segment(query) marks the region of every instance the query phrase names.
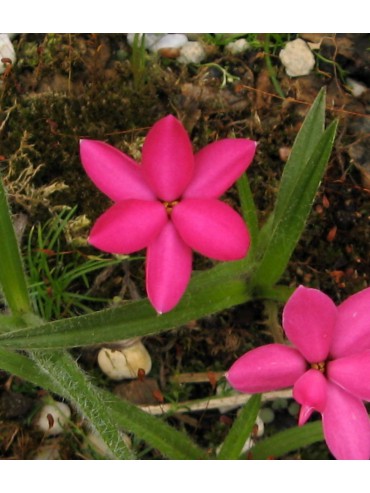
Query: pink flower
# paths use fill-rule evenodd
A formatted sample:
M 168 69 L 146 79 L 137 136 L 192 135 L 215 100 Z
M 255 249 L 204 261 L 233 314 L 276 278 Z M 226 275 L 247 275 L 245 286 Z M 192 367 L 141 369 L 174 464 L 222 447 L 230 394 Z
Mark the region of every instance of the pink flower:
M 290 347 L 279 344 L 269 344 L 247 352 L 234 363 L 227 375 L 227 379 L 234 388 L 242 392 L 251 393 L 265 392 L 293 386 L 293 396 L 302 405 L 298 425 L 303 425 L 315 410 L 322 414 L 324 436 L 330 450 L 337 459 L 370 459 L 370 422 L 363 400 L 370 401 L 370 288 L 365 289 L 350 297 L 337 307 L 329 297 L 320 291 L 300 286 L 287 302 L 283 314 L 283 325 L 286 335 L 295 347 Z
M 181 123 L 170 114 L 156 123 L 149 131 L 142 150 L 142 161 L 141 166 L 122 152 L 103 142 L 91 140 L 82 140 L 80 145 L 81 159 L 86 172 L 98 188 L 115 202 L 96 222 L 91 232 L 89 240 L 92 245 L 104 251 L 117 254 L 129 254 L 147 247 L 146 284 L 148 296 L 152 304 L 159 313 L 168 312 L 179 302 L 189 282 L 192 268 L 192 250 L 217 260 L 227 261 L 241 259 L 247 254 L 250 241 L 249 233 L 243 220 L 232 208 L 218 199 L 247 169 L 255 154 L 256 142 L 245 139 L 226 139 L 211 143 L 194 155 L 189 137 Z

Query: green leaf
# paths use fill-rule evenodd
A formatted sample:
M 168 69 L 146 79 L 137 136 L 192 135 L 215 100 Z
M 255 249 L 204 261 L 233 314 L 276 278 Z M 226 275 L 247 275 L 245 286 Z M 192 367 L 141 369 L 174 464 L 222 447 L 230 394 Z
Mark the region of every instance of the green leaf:
M 186 434 L 171 427 L 165 422 L 161 418 L 155 417 L 139 409 L 127 401 L 119 400 L 115 396 L 109 405 L 113 411 L 115 419 L 118 425 L 137 436 L 153 447 L 157 449 L 166 457 L 172 460 L 204 460 L 208 458 L 205 452 L 196 445 Z
M 270 458 L 277 458 L 299 449 L 320 441 L 324 441 L 321 422 L 317 421 L 315 422 L 309 423 L 301 427 L 296 427 L 274 434 L 274 435 L 259 442 L 250 450 L 249 456 L 254 460 L 264 460 Z
M 260 286 L 272 286 L 277 282 L 285 270 L 295 247 L 302 233 L 331 152 L 336 132 L 337 122 L 333 122 L 326 130 L 315 147 L 311 156 L 304 165 L 303 161 L 299 167 L 299 173 L 295 169 L 289 177 L 290 189 L 284 184 L 279 192 L 278 200 L 272 219 L 270 219 L 261 233 L 261 237 L 265 243 L 261 248 L 264 253 L 253 275 L 253 283 L 257 288 L 257 293 Z
M 243 217 L 247 225 L 250 235 L 251 239 L 251 243 L 250 250 L 245 260 L 247 263 L 252 256 L 253 258 L 253 250 L 255 249 L 259 231 L 258 226 L 258 221 L 257 212 L 255 204 L 247 175 L 244 173 L 237 182 L 237 187 L 239 195 Z
M 279 220 L 280 216 L 285 214 L 285 212 L 289 207 L 292 195 L 294 195 L 294 189 L 315 148 L 319 142 L 324 132 L 325 118 L 325 107 L 326 101 L 324 88 L 319 93 L 306 116 L 300 130 L 297 135 L 288 160 L 284 168 L 279 187 L 279 191 L 274 212 L 275 220 Z
M 16 237 L 12 223 L 9 208 L 7 202 L 6 195 L 1 176 L 0 177 L 0 287 L 2 287 L 3 292 L 10 309 L 14 315 L 24 313 L 31 311 L 30 303 L 28 295 L 27 285 Z
M 31 356 L 36 364 L 50 379 L 57 394 L 62 396 L 70 402 L 74 403 L 81 415 L 87 418 L 94 430 L 103 440 L 117 459 L 134 459 L 135 457 L 122 438 L 119 428 L 111 414 L 109 407 L 95 387 L 77 365 L 70 355 L 66 351 L 50 352 L 39 352 L 31 353 Z
M 111 342 L 124 339 L 152 334 L 171 329 L 193 320 L 233 306 L 251 299 L 247 283 L 242 277 L 240 261 L 235 263 L 220 264 L 216 267 L 198 274 L 193 280 L 179 305 L 173 311 L 161 315 L 157 314 L 147 300 L 129 302 L 125 305 L 89 314 L 37 325 L 31 328 L 22 329 L 0 335 L 0 346 L 18 349 L 38 349 L 63 348 Z
M 23 321 L 19 316 L 7 315 L 0 315 L 0 333 L 13 331 L 20 328 L 24 327 L 25 325 Z
M 293 293 L 296 288 L 287 286 L 279 285 L 273 286 L 263 286 L 259 288 L 258 293 L 254 294 L 256 299 L 269 300 L 276 301 L 281 303 L 285 303 Z
M 232 427 L 227 436 L 217 457 L 220 460 L 235 460 L 239 459 L 244 445 L 248 437 L 251 435 L 253 427 L 256 421 L 257 415 L 260 408 L 261 398 L 261 394 L 254 394 L 248 401 L 245 406 L 241 409 L 240 413 L 234 422 Z
M 119 399 L 107 391 L 93 387 L 94 392 L 100 395 L 108 412 L 112 415 L 115 425 L 127 432 L 135 434 L 138 438 L 143 440 L 149 445 L 157 449 L 166 457 L 173 460 L 206 459 L 206 455 L 197 445 L 193 443 L 187 435 L 169 426 L 166 422 L 139 409 L 132 403 Z M 68 399 L 69 392 L 64 395 L 59 385 L 55 383 L 55 378 L 59 379 L 58 367 L 52 365 L 47 372 L 42 371 L 36 363 L 37 355 L 33 354 L 34 361 L 21 354 L 0 348 L 0 367 L 8 372 L 34 384 Z

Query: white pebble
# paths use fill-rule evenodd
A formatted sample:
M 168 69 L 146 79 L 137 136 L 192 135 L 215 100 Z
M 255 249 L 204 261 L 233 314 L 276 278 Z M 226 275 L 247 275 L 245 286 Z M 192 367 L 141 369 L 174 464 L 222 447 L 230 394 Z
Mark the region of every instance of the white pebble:
M 145 34 L 144 32 L 145 38 L 144 37 L 145 48 L 149 50 L 156 43 L 164 36 L 164 34 L 146 33 Z M 137 33 L 127 33 L 127 40 L 130 46 L 133 46 L 135 36 Z M 141 40 L 143 33 L 139 33 L 139 39 Z
M 240 54 L 246 51 L 250 48 L 250 44 L 248 43 L 246 39 L 242 38 L 235 41 L 231 42 L 225 46 L 225 50 L 231 54 L 234 55 Z
M 14 48 L 12 43 L 8 35 L 6 34 L 0 34 L 0 74 L 4 73 L 6 69 L 7 64 L 2 62 L 1 63 L 1 59 L 6 58 L 10 60 L 12 64 L 16 61 L 16 56 Z
M 150 47 L 150 51 L 157 52 L 162 49 L 176 48 L 180 48 L 188 42 L 188 37 L 184 34 L 166 34 L 157 41 Z
M 282 63 L 285 66 L 286 72 L 289 76 L 294 77 L 308 75 L 315 65 L 315 59 L 313 54 L 304 40 L 298 38 L 293 41 L 288 42 L 285 46 L 285 48 L 281 50 L 279 56 Z
M 351 78 L 347 78 L 346 82 L 354 97 L 360 97 L 363 93 L 367 91 L 367 89 L 366 85 Z
M 196 64 L 200 63 L 206 58 L 206 53 L 201 43 L 194 41 L 188 41 L 180 50 L 180 55 L 177 59 L 178 62 L 185 64 L 195 63 Z
M 150 355 L 140 340 L 135 343 L 128 347 L 124 347 L 119 349 L 101 348 L 98 354 L 98 364 L 103 373 L 113 380 L 132 379 L 138 377 L 138 372 L 140 369 L 144 370 L 146 376 L 150 372 L 152 364 Z
M 55 402 L 52 404 L 45 404 L 42 408 L 36 417 L 35 422 L 35 427 L 40 431 L 44 433 L 49 436 L 53 435 L 57 435 L 63 433 L 65 427 L 71 415 L 71 411 L 68 405 L 64 403 L 60 402 Z

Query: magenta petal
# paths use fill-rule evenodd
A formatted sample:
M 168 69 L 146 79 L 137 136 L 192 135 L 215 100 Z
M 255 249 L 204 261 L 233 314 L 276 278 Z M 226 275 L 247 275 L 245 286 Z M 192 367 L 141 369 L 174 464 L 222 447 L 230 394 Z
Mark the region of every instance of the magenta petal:
M 320 371 L 314 369 L 310 369 L 301 376 L 295 383 L 293 390 L 293 398 L 302 405 L 320 412 L 323 412 L 325 408 L 327 395 L 327 383 L 326 379 Z
M 127 199 L 133 199 L 151 200 L 155 198 L 154 194 L 150 189 L 143 177 L 141 168 L 135 161 L 125 154 L 117 149 L 101 141 L 89 140 L 80 140 L 80 154 L 82 163 L 86 172 L 95 185 L 105 194 L 115 202 Z
M 312 363 L 324 361 L 328 355 L 330 346 L 332 341 L 334 328 L 337 315 L 337 309 L 334 303 L 327 295 L 316 289 L 306 288 L 300 285 L 295 291 L 286 304 L 283 313 L 283 327 L 288 338 L 301 352 L 306 359 Z
M 146 280 L 148 297 L 157 312 L 162 313 L 167 312 L 173 308 L 180 300 L 189 282 L 192 268 L 192 250 L 182 241 L 171 222 L 168 222 L 156 240 L 148 247 L 146 265 Z
M 330 380 L 357 397 L 364 400 L 370 401 L 370 349 L 361 353 L 337 359 L 328 363 L 327 368 L 327 375 Z
M 334 384 L 328 382 L 327 391 L 327 402 L 326 407 L 322 415 L 323 419 L 323 427 L 325 439 L 330 450 L 336 459 L 343 460 L 368 460 L 370 457 L 370 421 L 365 407 L 361 400 L 349 394 Z
M 199 151 L 195 156 L 195 160 L 194 177 L 183 195 L 185 198 L 218 198 L 237 180 L 248 167 L 252 161 L 255 153 L 257 143 L 251 140 L 245 139 L 224 139 L 208 145 Z
M 309 419 L 314 411 L 314 408 L 311 407 L 306 405 L 302 405 L 300 411 L 298 420 L 298 424 L 299 426 L 303 426 Z
M 191 142 L 187 133 L 180 121 L 171 115 L 163 118 L 153 125 L 146 138 L 142 152 L 142 163 L 143 171 L 146 181 L 155 192 L 157 197 L 165 201 L 172 201 L 179 198 L 182 194 L 193 177 L 194 159 Z
M 195 250 L 208 257 L 220 260 L 235 260 L 243 258 L 246 254 L 250 243 L 250 238 L 249 233 L 243 220 L 230 206 L 216 199 L 185 199 L 175 206 L 172 212 L 172 219 L 180 235 L 187 244 Z
M 168 220 L 167 214 L 164 207 L 160 202 L 152 201 L 144 201 L 131 199 L 119 202 L 111 207 L 103 214 L 97 220 L 90 234 L 89 241 L 92 245 L 101 250 L 112 253 L 121 254 L 128 254 L 142 249 L 148 246 L 155 239 L 166 224 Z
M 257 393 L 270 391 L 292 386 L 296 381 L 306 370 L 306 362 L 296 349 L 280 344 L 269 344 L 250 351 L 246 353 L 235 362 L 227 373 L 226 377 L 231 386 L 239 391 L 247 393 Z
M 338 306 L 338 317 L 335 329 L 335 333 L 330 353 L 335 358 L 341 357 L 360 352 L 366 349 L 370 349 L 370 287 L 351 296 Z

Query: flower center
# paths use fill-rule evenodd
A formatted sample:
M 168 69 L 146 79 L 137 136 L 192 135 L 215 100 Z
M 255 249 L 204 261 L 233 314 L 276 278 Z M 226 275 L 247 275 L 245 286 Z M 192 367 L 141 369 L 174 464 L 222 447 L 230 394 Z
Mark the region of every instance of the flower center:
M 179 200 L 175 200 L 173 201 L 162 201 L 163 204 L 165 208 L 168 215 L 170 216 L 174 207 L 179 203 Z
M 319 371 L 324 374 L 326 369 L 326 362 L 324 361 L 320 362 L 310 364 L 312 369 L 315 369 Z

